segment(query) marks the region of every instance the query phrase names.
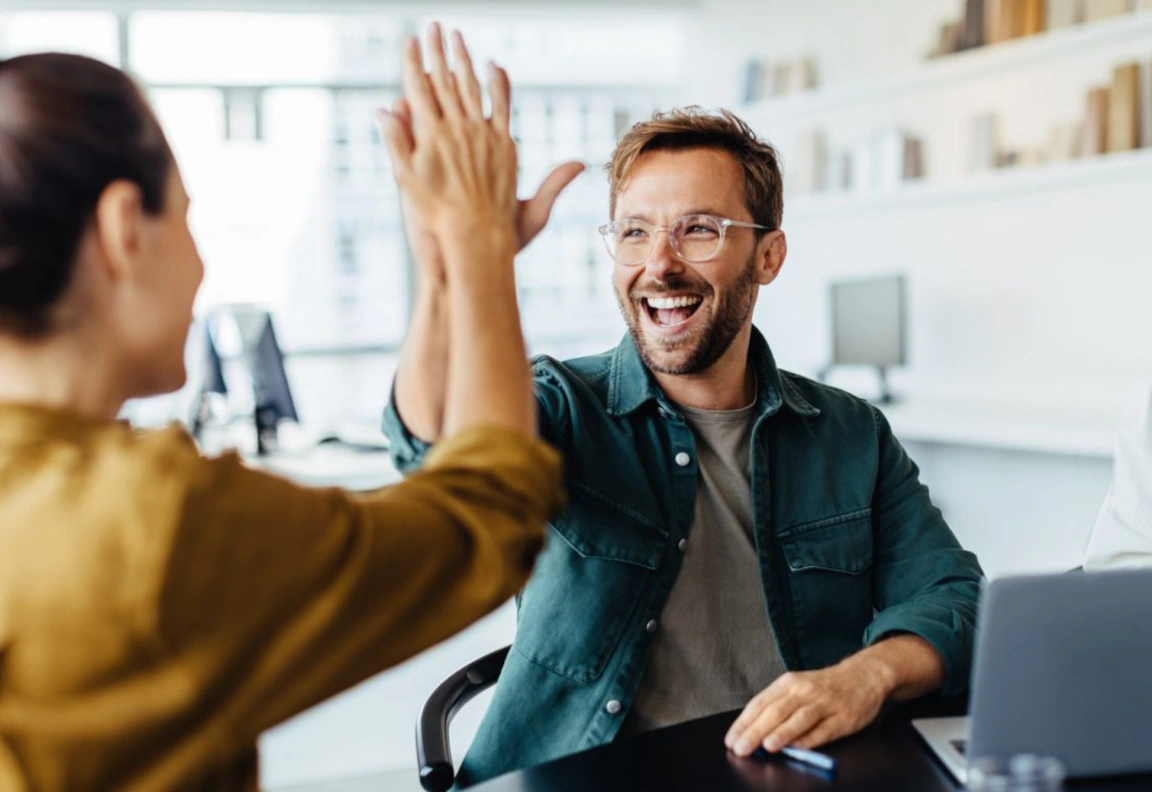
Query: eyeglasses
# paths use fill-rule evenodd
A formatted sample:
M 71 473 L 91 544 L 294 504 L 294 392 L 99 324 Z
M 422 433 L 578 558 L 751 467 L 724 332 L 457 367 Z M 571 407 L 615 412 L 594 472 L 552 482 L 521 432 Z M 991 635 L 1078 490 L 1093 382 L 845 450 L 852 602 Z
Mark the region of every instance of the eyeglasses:
M 610 254 L 617 263 L 623 266 L 637 266 L 647 261 L 654 247 L 657 234 L 661 231 L 667 232 L 673 252 L 682 260 L 692 263 L 705 262 L 717 256 L 723 247 L 727 231 L 731 227 L 773 230 L 767 226 L 734 220 L 706 214 L 693 214 L 680 217 L 667 226 L 657 226 L 639 218 L 625 218 L 600 226 L 598 230 L 603 237 Z

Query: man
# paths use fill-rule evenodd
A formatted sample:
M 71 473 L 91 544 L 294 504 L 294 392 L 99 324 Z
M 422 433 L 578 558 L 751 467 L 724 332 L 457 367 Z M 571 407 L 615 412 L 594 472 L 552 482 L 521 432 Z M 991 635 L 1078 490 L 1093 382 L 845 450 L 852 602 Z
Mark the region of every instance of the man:
M 861 399 L 777 369 L 767 343 L 750 321 L 760 287 L 773 283 L 785 259 L 781 177 L 776 152 L 731 113 L 710 114 L 691 108 L 657 115 L 623 135 L 609 165 L 612 221 L 602 229 L 614 258 L 614 289 L 630 332 L 613 352 L 565 362 L 543 357 L 534 362 L 542 434 L 565 455 L 569 501 L 519 602 L 517 637 L 481 730 L 460 772 L 465 785 L 642 731 L 728 709 L 746 707 L 725 740 L 742 757 L 757 748 L 814 747 L 865 727 L 884 704 L 933 692 L 958 693 L 966 689 L 981 570 L 974 556 L 960 548 L 881 413 Z M 443 342 L 452 328 L 437 323 L 436 296 L 422 294 L 423 318 L 413 324 L 384 423 L 400 468 L 412 468 L 438 434 Z
M 1085 571 L 1152 566 L 1152 394 L 1149 394 L 1140 414 L 1121 428 L 1114 456 L 1113 480 L 1088 544 L 1084 566 Z

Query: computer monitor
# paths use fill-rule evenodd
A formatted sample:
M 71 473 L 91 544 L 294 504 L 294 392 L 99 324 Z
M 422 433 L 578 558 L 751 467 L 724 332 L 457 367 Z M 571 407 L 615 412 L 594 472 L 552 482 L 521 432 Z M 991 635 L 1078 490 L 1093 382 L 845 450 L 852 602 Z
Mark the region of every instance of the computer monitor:
M 196 323 L 191 337 L 195 358 L 190 368 L 193 372 L 195 391 L 188 423 L 192 436 L 201 442 L 205 425 L 209 420 L 209 409 L 208 394 L 228 394 L 228 389 L 223 370 L 223 364 L 212 335 L 210 322 L 202 320 Z
M 199 437 L 206 417 L 205 395 L 212 393 L 227 394 L 231 391 L 241 395 L 235 416 L 247 414 L 247 399 L 242 396 L 249 388 L 251 393 L 251 417 L 255 424 L 258 454 L 268 453 L 275 445 L 278 425 L 281 420 L 299 420 L 284 364 L 284 358 L 277 340 L 271 316 L 266 310 L 244 305 L 215 309 L 203 322 L 204 356 L 198 384 L 200 395 L 198 413 L 194 416 L 193 435 Z
M 269 445 L 274 444 L 278 423 L 283 420 L 299 421 L 288 381 L 282 352 L 277 341 L 271 317 L 266 314 L 254 347 L 248 354 L 255 398 L 255 418 L 257 433 L 258 453 L 266 453 Z
M 833 344 L 832 365 L 863 365 L 876 367 L 879 375 L 881 388 L 880 402 L 892 402 L 887 380 L 887 368 L 906 365 L 906 283 L 903 275 L 832 283 L 830 288 Z

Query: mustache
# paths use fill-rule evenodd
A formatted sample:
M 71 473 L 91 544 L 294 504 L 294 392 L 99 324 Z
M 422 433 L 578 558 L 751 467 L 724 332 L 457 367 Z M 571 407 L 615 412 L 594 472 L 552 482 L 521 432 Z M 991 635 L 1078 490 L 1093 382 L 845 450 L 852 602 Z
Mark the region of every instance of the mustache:
M 664 294 L 668 294 L 679 291 L 692 291 L 706 297 L 711 296 L 714 290 L 706 281 L 698 281 L 678 276 L 674 276 L 662 281 L 654 280 L 636 284 L 629 291 L 629 297 L 634 301 L 638 301 L 644 296 L 658 296 Z

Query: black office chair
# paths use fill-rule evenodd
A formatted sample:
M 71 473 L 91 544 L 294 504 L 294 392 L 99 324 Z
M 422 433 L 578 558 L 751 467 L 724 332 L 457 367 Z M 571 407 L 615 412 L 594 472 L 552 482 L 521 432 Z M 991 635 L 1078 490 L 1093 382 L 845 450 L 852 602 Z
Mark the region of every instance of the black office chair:
M 421 709 L 416 727 L 416 746 L 421 786 L 429 792 L 447 792 L 454 784 L 455 774 L 449 741 L 449 726 L 458 711 L 469 701 L 481 692 L 496 683 L 511 647 L 504 647 L 468 664 L 444 680 L 431 694 Z

